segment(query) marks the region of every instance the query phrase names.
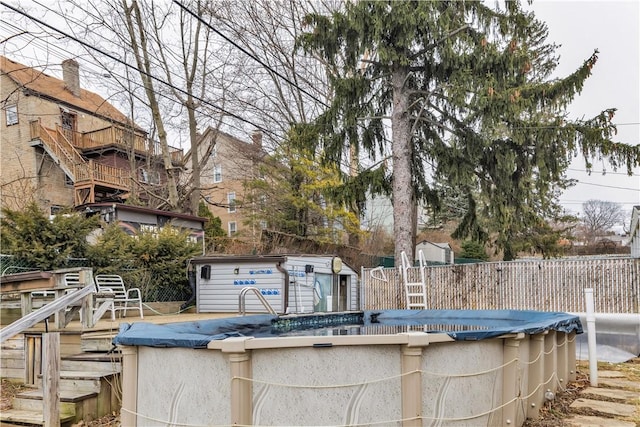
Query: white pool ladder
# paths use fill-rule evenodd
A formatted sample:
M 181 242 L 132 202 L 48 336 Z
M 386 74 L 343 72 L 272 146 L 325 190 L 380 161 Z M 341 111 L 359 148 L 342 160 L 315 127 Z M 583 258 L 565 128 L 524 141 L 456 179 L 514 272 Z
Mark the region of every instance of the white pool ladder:
M 420 276 L 420 282 L 409 282 L 408 269 L 414 265 L 410 263 L 405 251 L 401 252 L 401 273 L 405 291 L 406 301 L 406 309 L 427 309 L 427 301 L 425 275 L 425 262 L 422 250 L 421 249 L 418 253 Z

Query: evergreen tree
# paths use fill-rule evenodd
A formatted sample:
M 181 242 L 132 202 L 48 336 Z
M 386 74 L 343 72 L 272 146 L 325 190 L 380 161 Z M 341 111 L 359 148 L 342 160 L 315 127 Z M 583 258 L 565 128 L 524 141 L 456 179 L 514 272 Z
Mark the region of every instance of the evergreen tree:
M 70 211 L 63 211 L 49 219 L 36 203 L 32 202 L 24 210 L 2 209 L 3 215 L 0 221 L 0 243 L 3 253 L 11 254 L 26 264 L 44 270 L 49 270 L 66 267 L 69 259 L 85 257 L 88 245 L 87 236 L 99 226 L 99 217 L 95 216 L 87 217 L 82 213 Z
M 338 166 L 330 163 L 323 163 L 316 153 L 317 141 L 319 137 L 317 126 L 304 124 L 296 124 L 291 127 L 286 140 L 281 143 L 272 156 L 267 157 L 260 166 L 262 178 L 246 182 L 247 192 L 245 203 L 256 207 L 248 219 L 253 224 L 266 223 L 270 229 L 324 243 L 341 243 L 343 235 L 338 230 L 354 235 L 360 234 L 358 218 L 346 208 L 343 197 L 338 196 L 343 188 L 342 175 Z
M 359 1 L 345 3 L 343 10 L 328 16 L 313 14 L 306 18 L 312 29 L 299 40 L 305 51 L 320 55 L 340 71 L 331 78 L 336 99 L 320 120 L 326 136 L 322 141 L 328 158 L 339 161 L 345 144 L 354 145 L 372 156 L 381 155 L 386 147 L 384 120 L 389 119 L 391 124 L 392 177 L 391 188 L 394 210 L 395 257 L 404 251 L 411 256 L 414 250 L 416 202 L 434 203 L 436 194 L 430 184 L 429 170 L 466 194 L 469 208 L 455 235 L 481 241 L 493 240 L 507 259 L 513 259 L 516 251 L 512 244 L 521 231 L 556 213 L 558 192 L 570 185 L 564 174 L 574 153 L 581 152 L 587 160 L 595 156 L 605 155 L 614 167 L 625 165 L 628 169 L 640 163 L 640 148 L 610 141 L 615 129 L 611 121 L 615 110 L 609 109 L 590 120 L 569 120 L 564 109 L 581 90 L 597 59 L 597 51 L 573 73 L 563 79 L 550 80 L 551 74 L 558 64 L 554 45 L 547 43 L 547 27 L 531 13 L 523 11 L 517 1 L 505 2 L 503 7 L 490 7 L 481 2 L 415 1 Z
M 485 261 L 489 258 L 485 250 L 483 243 L 476 241 L 468 240 L 461 243 L 462 251 L 459 255 L 460 258 L 469 259 L 476 259 Z
M 222 223 L 220 217 L 216 216 L 211 212 L 203 201 L 200 201 L 198 211 L 198 216 L 209 219 L 204 225 L 205 243 L 206 246 L 205 251 L 206 253 L 213 252 L 221 245 L 221 241 L 226 235 L 225 231 L 222 228 Z

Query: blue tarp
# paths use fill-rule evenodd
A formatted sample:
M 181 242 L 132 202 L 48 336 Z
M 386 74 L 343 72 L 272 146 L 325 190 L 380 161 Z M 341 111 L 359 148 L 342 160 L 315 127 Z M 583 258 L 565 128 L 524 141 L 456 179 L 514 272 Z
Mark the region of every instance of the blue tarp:
M 456 331 L 449 330 L 445 327 L 431 330 L 431 332 L 442 332 L 446 333 L 456 340 L 477 340 L 491 338 L 510 333 L 518 333 L 535 334 L 550 330 L 554 330 L 567 333 L 574 331 L 579 334 L 583 332 L 582 326 L 578 316 L 566 313 L 556 312 L 546 312 L 522 310 L 385 310 L 378 312 L 365 312 L 364 324 L 376 322 L 386 325 L 405 325 L 416 326 L 428 324 L 475 327 L 475 329 Z
M 480 340 L 518 332 L 534 334 L 549 330 L 582 333 L 583 329 L 578 316 L 566 313 L 517 310 L 384 310 L 363 312 L 363 326 L 425 326 L 425 330 L 432 332 L 443 332 L 457 340 Z M 211 340 L 221 340 L 229 337 L 250 336 L 260 337 L 278 335 L 278 330 L 272 326 L 282 319 L 291 319 L 292 316 L 252 315 L 247 316 L 168 324 L 154 324 L 146 322 L 139 322 L 131 324 L 121 324 L 119 334 L 113 339 L 114 345 L 169 347 L 205 348 Z M 339 313 L 329 313 L 325 316 L 340 316 Z

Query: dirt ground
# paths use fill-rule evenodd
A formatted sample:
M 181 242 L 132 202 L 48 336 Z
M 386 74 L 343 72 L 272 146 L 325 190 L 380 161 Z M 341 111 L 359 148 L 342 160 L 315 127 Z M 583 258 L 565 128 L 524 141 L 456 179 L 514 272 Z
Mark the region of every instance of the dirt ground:
M 578 365 L 576 381 L 569 384 L 564 392 L 558 393 L 553 401 L 546 403 L 540 411 L 540 418 L 535 420 L 527 419 L 523 427 L 566 427 L 568 424 L 566 419 L 573 415 L 578 415 L 608 416 L 589 409 L 581 409 L 569 408 L 572 403 L 576 400 L 582 391 L 589 386 L 588 372 L 589 372 L 588 362 L 584 361 L 580 361 Z M 640 356 L 625 363 L 617 363 L 617 364 L 602 362 L 598 363 L 598 370 L 601 371 L 607 370 L 624 372 L 626 380 L 634 381 L 640 383 Z M 640 400 L 636 404 L 637 408 L 635 418 L 625 418 L 625 421 L 635 422 L 637 427 L 640 427 Z
M 568 408 L 580 394 L 582 390 L 589 386 L 588 371 L 588 364 L 580 361 L 577 371 L 577 381 L 568 384 L 565 390 L 557 393 L 554 400 L 546 403 L 540 411 L 541 418 L 534 420 L 528 419 L 522 427 L 560 427 L 567 426 L 565 419 L 574 414 L 591 415 L 600 415 L 588 410 L 579 411 Z M 628 380 L 640 382 L 640 357 L 625 363 L 615 364 L 599 363 L 599 370 L 614 370 L 624 372 Z M 1 385 L 0 411 L 11 408 L 11 398 L 25 387 L 2 379 Z M 121 427 L 119 414 L 112 414 L 90 422 L 80 422 L 73 427 Z M 626 420 L 636 422 L 636 426 L 640 427 L 640 402 L 638 405 L 637 418 Z

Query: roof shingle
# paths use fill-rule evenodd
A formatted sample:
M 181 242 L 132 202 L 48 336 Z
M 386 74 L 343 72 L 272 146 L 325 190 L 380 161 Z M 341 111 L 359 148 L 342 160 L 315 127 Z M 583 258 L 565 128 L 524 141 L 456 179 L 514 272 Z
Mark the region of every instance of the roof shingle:
M 101 116 L 108 120 L 117 122 L 123 125 L 130 124 L 130 120 L 116 108 L 96 93 L 84 89 L 80 89 L 80 97 L 74 96 L 66 86 L 63 80 L 47 75 L 43 71 L 18 63 L 0 55 L 0 69 L 1 73 L 6 75 L 19 85 L 28 89 L 33 92 L 49 97 L 68 105 L 80 109 L 97 116 Z

